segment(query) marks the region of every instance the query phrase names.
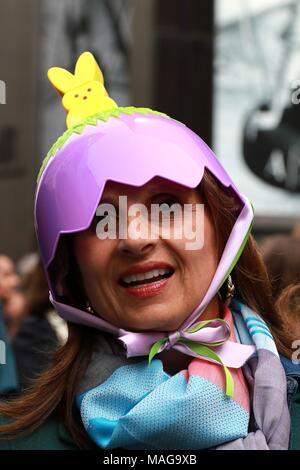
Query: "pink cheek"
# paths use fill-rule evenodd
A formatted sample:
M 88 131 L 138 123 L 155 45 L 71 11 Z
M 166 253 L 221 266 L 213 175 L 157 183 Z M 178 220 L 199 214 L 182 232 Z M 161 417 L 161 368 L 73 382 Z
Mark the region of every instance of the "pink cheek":
M 183 238 L 184 239 L 175 239 L 167 240 L 168 243 L 171 248 L 175 251 L 181 252 L 182 253 L 187 250 L 184 249 L 186 242 L 187 241 Z
M 88 236 L 84 239 L 80 240 L 77 246 L 78 251 L 82 260 L 92 266 L 92 265 L 99 266 L 104 265 L 108 265 L 113 257 L 115 251 L 117 240 L 110 240 L 108 239 L 104 240 L 100 240 L 93 234 Z

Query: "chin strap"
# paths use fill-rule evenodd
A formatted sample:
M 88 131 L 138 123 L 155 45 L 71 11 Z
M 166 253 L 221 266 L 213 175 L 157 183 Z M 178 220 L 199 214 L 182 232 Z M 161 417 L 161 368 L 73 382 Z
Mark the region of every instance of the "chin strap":
M 245 345 L 230 341 L 231 331 L 230 325 L 223 319 L 218 318 L 210 320 L 201 321 L 184 330 L 172 331 L 167 337 L 165 333 L 149 332 L 145 335 L 133 332 L 127 332 L 118 338 L 123 343 L 127 350 L 127 357 L 142 355 L 148 355 L 148 359 L 149 365 L 156 354 L 160 353 L 164 350 L 175 349 L 183 353 L 194 357 L 198 357 L 223 366 L 226 380 L 226 394 L 233 397 L 234 389 L 232 377 L 228 367 L 238 368 L 242 366 L 255 351 L 255 346 L 249 345 Z
M 149 356 L 149 365 L 154 356 L 164 350 L 175 349 L 183 353 L 194 357 L 198 357 L 217 364 L 221 365 L 224 369 L 226 380 L 226 394 L 231 397 L 234 393 L 232 377 L 228 368 L 241 368 L 249 358 L 255 351 L 255 346 L 251 345 L 243 345 L 230 340 L 231 334 L 230 325 L 223 319 L 219 318 L 198 322 L 190 326 L 168 333 L 164 332 L 150 331 L 145 332 L 137 331 L 127 331 L 112 325 L 99 317 L 62 303 L 55 301 L 50 293 L 50 299 L 54 307 L 66 321 L 71 321 L 99 329 L 114 334 L 126 350 L 127 358 L 138 356 Z
M 214 362 L 223 366 L 226 383 L 226 395 L 232 397 L 234 393 L 234 383 L 230 372 L 219 355 L 211 348 L 220 347 L 228 341 L 231 335 L 231 329 L 229 324 L 223 319 L 218 318 L 211 320 L 203 321 L 198 323 L 184 332 L 178 332 L 173 333 L 167 337 L 155 342 L 150 349 L 148 361 L 149 365 L 156 354 L 165 350 L 171 349 L 176 343 L 182 346 L 186 354 L 202 358 Z

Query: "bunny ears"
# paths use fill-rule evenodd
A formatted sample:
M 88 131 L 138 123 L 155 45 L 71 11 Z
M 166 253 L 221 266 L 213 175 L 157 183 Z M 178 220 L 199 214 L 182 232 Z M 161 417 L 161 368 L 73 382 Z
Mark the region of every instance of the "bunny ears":
M 75 71 L 74 75 L 68 71 L 62 68 L 58 67 L 53 67 L 48 70 L 48 78 L 54 87 L 59 93 L 63 95 L 67 92 L 73 89 L 86 83 L 94 80 L 98 81 L 104 85 L 104 79 L 101 71 L 93 55 L 89 52 L 85 52 L 80 55 L 77 61 L 75 67 Z
M 53 67 L 48 70 L 48 77 L 50 82 L 62 97 L 62 103 L 64 108 L 68 112 L 66 122 L 68 128 L 79 123 L 85 118 L 94 114 L 119 107 L 108 95 L 105 89 L 103 75 L 93 55 L 89 52 L 85 52 L 81 54 L 76 63 L 74 75 L 61 67 Z

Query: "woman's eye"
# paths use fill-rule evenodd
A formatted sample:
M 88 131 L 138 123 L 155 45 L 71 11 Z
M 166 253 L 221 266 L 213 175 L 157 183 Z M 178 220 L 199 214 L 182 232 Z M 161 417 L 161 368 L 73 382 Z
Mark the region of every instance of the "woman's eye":
M 174 215 L 174 203 L 170 203 L 164 202 L 159 205 L 161 214 L 162 213 L 170 213 L 173 218 Z
M 115 213 L 106 211 L 108 212 L 104 213 L 106 214 L 100 215 L 95 214 L 92 223 L 93 226 L 98 224 L 99 222 L 106 221 L 107 223 L 114 220 L 118 220 L 119 218 L 118 212 L 116 211 Z
M 181 201 L 175 196 L 171 195 L 160 195 L 151 202 L 156 205 L 155 211 L 153 206 L 151 210 L 151 220 L 153 223 L 157 223 L 161 224 L 165 218 L 162 217 L 166 216 L 168 220 L 173 221 L 178 220 L 182 218 L 182 213 L 183 205 Z
M 165 196 L 167 197 L 161 197 L 155 200 L 155 204 L 157 204 L 162 207 L 160 208 L 163 210 L 168 210 L 168 208 L 171 209 L 171 207 L 175 204 L 181 204 L 179 200 L 175 197 Z

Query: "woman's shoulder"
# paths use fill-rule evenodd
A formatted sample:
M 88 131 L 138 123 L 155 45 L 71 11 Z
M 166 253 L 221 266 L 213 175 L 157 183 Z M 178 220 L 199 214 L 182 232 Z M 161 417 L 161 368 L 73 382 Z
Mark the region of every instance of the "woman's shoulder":
M 44 423 L 31 433 L 25 436 L 12 439 L 6 439 L 4 440 L 0 439 L 0 450 L 75 450 L 79 448 L 74 442 L 66 429 L 55 414 L 52 414 Z M 0 416 L 0 424 L 4 424 L 5 420 Z

